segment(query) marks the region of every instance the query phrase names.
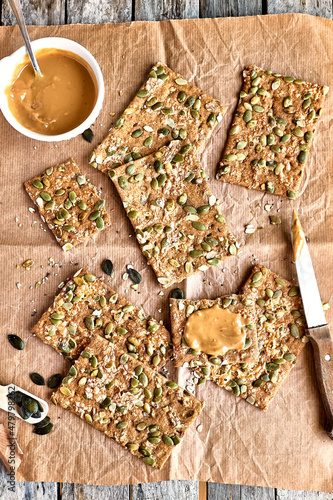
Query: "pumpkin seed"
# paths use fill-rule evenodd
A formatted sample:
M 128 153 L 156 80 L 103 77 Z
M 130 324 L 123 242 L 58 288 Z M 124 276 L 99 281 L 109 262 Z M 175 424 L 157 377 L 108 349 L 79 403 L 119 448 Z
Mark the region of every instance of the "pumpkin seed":
M 207 125 L 211 127 L 215 124 L 216 120 L 216 115 L 215 113 L 212 113 L 208 116 L 207 121 Z
M 84 280 L 89 283 L 94 283 L 96 281 L 96 277 L 93 275 L 88 273 L 84 275 Z
M 143 371 L 139 376 L 139 380 L 143 387 L 146 387 L 147 386 L 149 381 L 148 382 L 148 378 L 147 376 Z
M 281 286 L 285 286 L 286 284 L 285 280 L 279 277 L 276 277 L 275 280 L 276 283 Z
M 164 434 L 162 437 L 164 443 L 168 446 L 173 446 L 174 444 L 173 440 L 169 436 Z
M 37 189 L 42 189 L 44 187 L 42 182 L 40 180 L 36 179 L 32 181 L 33 186 Z
M 297 286 L 293 286 L 293 288 L 292 286 L 288 292 L 288 296 L 292 297 L 297 296 L 299 292 L 299 288 Z
M 111 276 L 113 271 L 113 264 L 111 260 L 110 259 L 106 259 L 104 260 L 103 261 L 101 267 L 104 273 L 108 275 L 109 276 Z
M 56 374 L 51 376 L 50 376 L 47 382 L 47 386 L 52 389 L 56 388 L 60 385 L 62 377 L 61 374 Z
M 281 218 L 277 216 L 273 215 L 269 215 L 270 223 L 274 225 L 278 225 L 281 224 Z
M 43 386 L 45 385 L 45 381 L 44 377 L 43 377 L 39 374 L 35 372 L 34 372 L 30 374 L 30 378 L 34 384 L 41 386 Z
M 184 293 L 180 288 L 176 288 L 171 291 L 170 297 L 174 299 L 184 299 Z
M 38 435 L 44 435 L 48 434 L 54 429 L 54 425 L 51 422 L 46 425 L 47 426 L 39 427 L 35 426 L 33 433 L 37 434 Z
M 186 97 L 186 93 L 184 91 L 180 91 L 178 94 L 177 98 L 178 102 L 182 103 L 183 102 L 185 101 Z
M 155 463 L 155 459 L 154 459 L 151 457 L 144 457 L 143 460 L 144 463 L 148 465 L 153 466 Z
M 297 158 L 299 163 L 304 164 L 305 164 L 307 157 L 307 153 L 305 151 L 301 151 L 298 156 Z
M 94 135 L 91 129 L 89 128 L 82 133 L 83 138 L 88 142 L 91 143 L 94 137 Z
M 178 388 L 178 384 L 176 382 L 172 381 L 167 381 L 166 384 L 167 387 L 171 389 L 176 389 Z
M 292 336 L 296 339 L 299 338 L 300 334 L 298 326 L 296 324 L 292 324 L 290 328 L 290 332 Z
M 18 350 L 23 350 L 24 348 L 24 343 L 22 339 L 16 335 L 12 334 L 11 334 L 9 335 L 8 336 L 8 340 L 9 342 L 12 346 L 13 347 Z
M 189 253 L 190 257 L 194 258 L 198 258 L 202 256 L 203 255 L 203 251 L 201 250 L 191 250 Z
M 34 428 L 36 429 L 40 429 L 47 426 L 50 422 L 50 417 L 48 416 L 46 416 L 43 420 L 35 424 L 34 423 Z
M 141 89 L 137 92 L 136 96 L 142 98 L 146 97 L 149 93 L 150 92 L 146 89 Z
M 36 400 L 30 397 L 23 394 L 22 399 L 22 404 L 25 409 L 26 410 L 32 414 L 37 412 L 39 408 Z
M 193 221 L 192 223 L 192 227 L 199 231 L 204 231 L 206 228 L 206 226 L 202 223 L 199 221 Z

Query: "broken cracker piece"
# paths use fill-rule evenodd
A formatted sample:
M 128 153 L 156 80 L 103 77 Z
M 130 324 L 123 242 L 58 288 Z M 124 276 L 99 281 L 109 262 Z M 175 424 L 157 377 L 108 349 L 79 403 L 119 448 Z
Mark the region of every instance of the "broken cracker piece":
M 92 152 L 89 161 L 92 166 L 106 173 L 111 169 L 150 154 L 168 143 L 173 139 L 186 139 L 199 151 L 227 110 L 227 107 L 189 82 L 162 63 L 158 62 L 151 70 L 147 81 L 138 91 L 136 96 L 123 113 L 102 143 Z
M 172 141 L 169 146 L 163 147 L 157 152 L 111 171 L 111 178 L 120 196 L 144 255 L 156 274 L 159 283 L 165 287 L 181 281 L 200 270 L 204 271 L 211 267 L 219 264 L 225 257 L 237 254 L 238 246 L 235 238 L 231 233 L 219 208 L 216 198 L 213 194 L 205 177 L 205 173 L 190 144 L 185 144 L 178 141 Z
M 329 87 L 310 83 L 303 80 L 266 71 L 256 66 L 248 66 L 243 72 L 243 84 L 238 104 L 218 171 L 217 178 L 222 181 L 241 185 L 251 189 L 261 190 L 295 199 L 300 186 L 314 133 L 323 109 L 324 100 Z
M 116 344 L 119 348 L 155 369 L 161 369 L 170 357 L 172 352 L 169 333 L 163 325 L 149 316 L 140 308 L 133 305 L 125 298 L 119 295 L 106 284 L 85 269 L 81 269 L 74 276 L 62 289 L 61 293 L 55 297 L 53 304 L 43 315 L 31 331 L 47 344 L 60 353 L 71 359 L 76 359 L 81 352 L 94 336 L 99 335 Z
M 118 348 L 117 344 L 110 343 L 96 335 L 85 348 L 58 390 L 52 396 L 52 402 L 68 409 L 118 443 L 143 461 L 147 465 L 160 469 L 178 444 L 180 444 L 187 430 L 201 412 L 205 404 L 179 387 L 177 383 L 167 379 Z
M 44 174 L 24 183 L 25 189 L 38 208 L 41 218 L 48 226 L 63 250 L 67 251 L 99 232 L 111 224 L 110 218 L 105 209 L 105 201 L 98 196 L 96 188 L 84 178 L 73 159 L 69 159 L 65 162 L 47 169 Z

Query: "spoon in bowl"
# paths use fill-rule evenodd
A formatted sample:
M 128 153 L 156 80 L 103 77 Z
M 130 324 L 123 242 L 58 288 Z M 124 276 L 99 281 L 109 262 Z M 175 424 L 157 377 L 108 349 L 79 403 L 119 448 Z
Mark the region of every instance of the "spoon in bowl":
M 27 30 L 22 11 L 20 3 L 20 0 L 8 0 L 11 6 L 15 16 L 23 38 L 30 60 L 36 76 L 42 77 L 43 76 L 32 48 L 29 36 Z

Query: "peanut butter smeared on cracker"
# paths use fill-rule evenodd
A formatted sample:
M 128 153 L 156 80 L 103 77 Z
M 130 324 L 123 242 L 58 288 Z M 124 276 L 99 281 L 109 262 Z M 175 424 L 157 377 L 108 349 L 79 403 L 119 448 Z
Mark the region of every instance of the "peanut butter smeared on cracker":
M 229 349 L 240 350 L 244 348 L 246 334 L 244 327 L 251 322 L 239 314 L 233 313 L 226 309 L 221 308 L 217 303 L 213 307 L 206 309 L 196 311 L 187 319 L 184 337 L 190 348 L 213 355 L 224 355 Z
M 293 211 L 292 235 L 293 237 L 293 248 L 294 258 L 295 262 L 296 262 L 300 255 L 303 248 L 305 239 L 305 235 L 302 228 L 296 212 L 294 209 Z

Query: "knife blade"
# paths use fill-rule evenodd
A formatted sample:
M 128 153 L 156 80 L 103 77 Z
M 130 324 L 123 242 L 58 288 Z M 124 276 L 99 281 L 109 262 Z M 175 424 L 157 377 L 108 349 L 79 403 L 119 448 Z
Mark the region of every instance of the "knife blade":
M 322 305 L 322 303 L 312 262 L 305 236 L 298 217 L 294 209 L 292 219 L 292 229 L 291 236 L 294 253 L 295 262 L 297 274 L 304 310 L 305 315 L 307 322 L 308 328 L 322 326 L 327 324 Z
M 317 383 L 326 415 L 326 430 L 329 437 L 333 440 L 333 342 L 330 334 L 330 330 L 325 317 L 316 278 L 304 232 L 301 225 L 295 209 L 292 216 L 292 224 L 291 237 L 297 274 L 303 305 L 305 315 L 308 327 L 306 333 L 311 342 L 313 348 Z

